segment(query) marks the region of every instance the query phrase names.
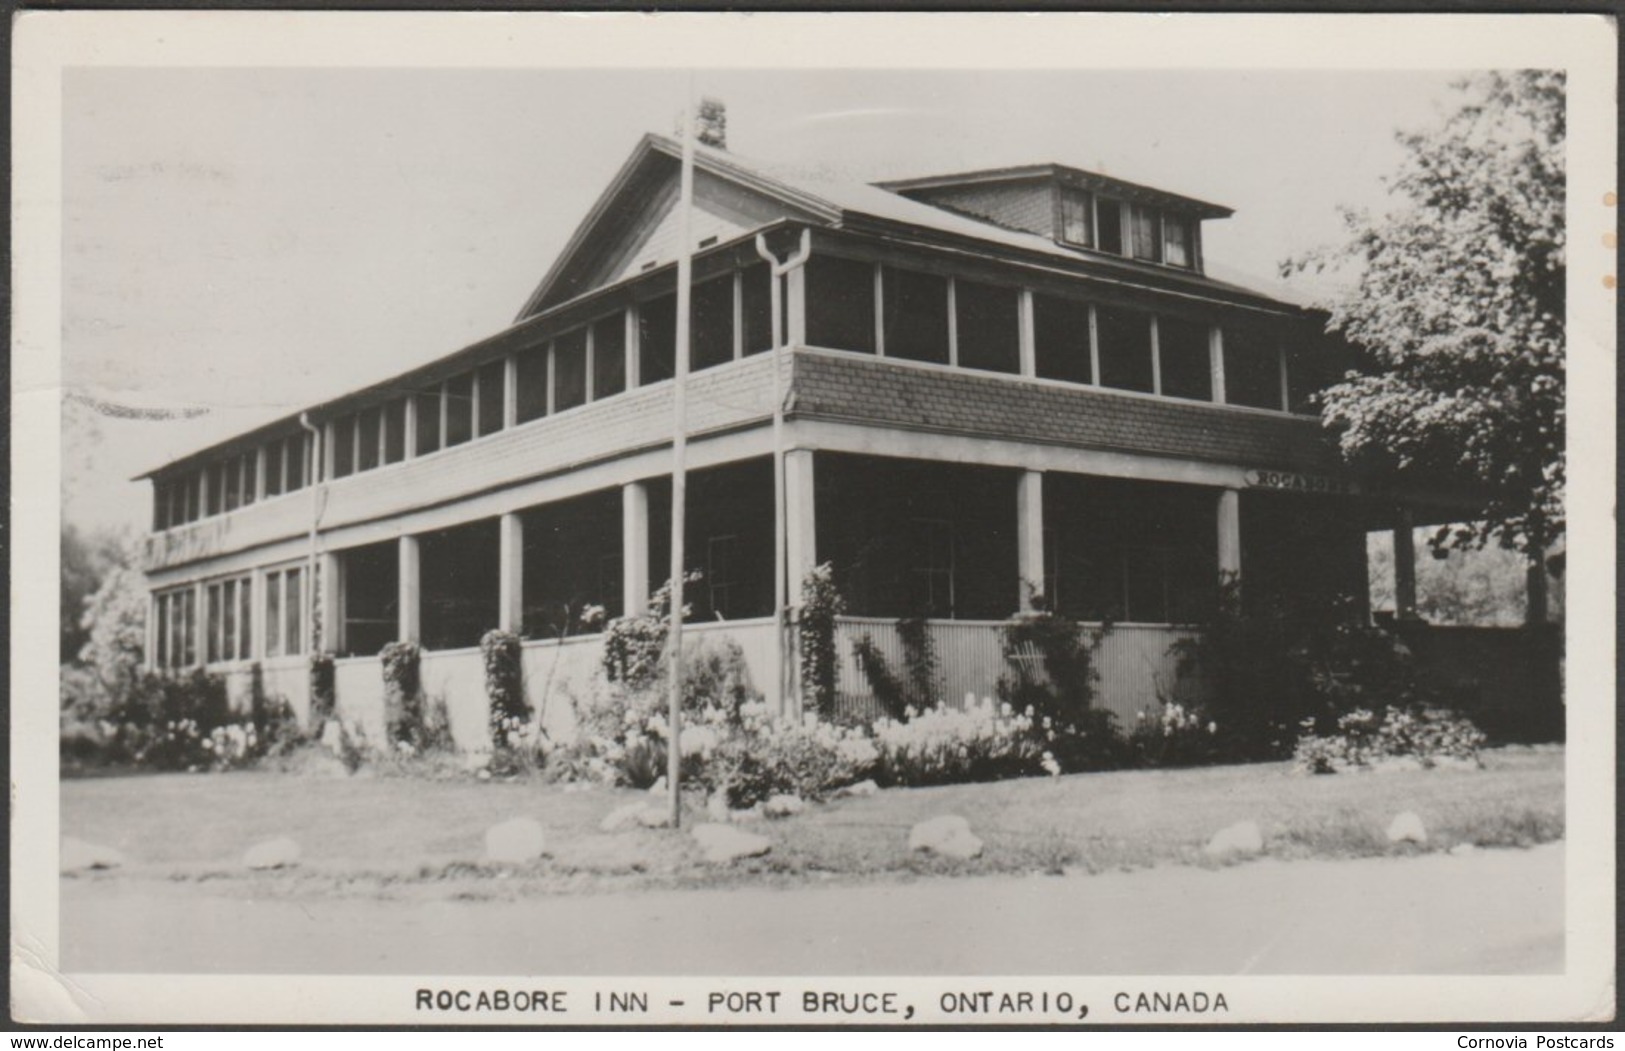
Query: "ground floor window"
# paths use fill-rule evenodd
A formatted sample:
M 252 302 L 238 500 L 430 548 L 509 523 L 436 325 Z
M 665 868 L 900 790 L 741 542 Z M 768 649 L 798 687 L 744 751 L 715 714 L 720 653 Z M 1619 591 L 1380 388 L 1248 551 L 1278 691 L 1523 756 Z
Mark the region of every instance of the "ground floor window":
M 194 664 L 196 659 L 196 592 L 192 587 L 158 593 L 156 597 L 156 618 L 154 666 L 160 668 L 182 668 Z
M 209 663 L 250 659 L 252 655 L 251 645 L 252 599 L 250 577 L 211 582 L 206 589 L 207 625 L 206 658 Z
M 603 607 L 607 618 L 621 613 L 621 511 L 619 490 L 607 490 L 537 507 L 522 513 L 523 549 L 523 636 L 530 638 L 550 638 L 595 632 L 602 627 L 582 615 L 592 607 Z
M 300 566 L 286 569 L 269 571 L 265 577 L 265 657 L 273 657 L 297 655 L 305 652 L 304 631 L 304 603 L 303 570 Z
M 398 590 L 399 556 L 396 542 L 385 542 L 345 550 L 341 555 L 341 629 L 335 650 L 342 656 L 375 656 L 387 642 L 394 641 L 398 632 Z
M 430 650 L 478 646 L 482 634 L 499 626 L 499 542 L 497 520 L 489 519 L 423 535 L 420 539 L 421 628 L 423 645 Z

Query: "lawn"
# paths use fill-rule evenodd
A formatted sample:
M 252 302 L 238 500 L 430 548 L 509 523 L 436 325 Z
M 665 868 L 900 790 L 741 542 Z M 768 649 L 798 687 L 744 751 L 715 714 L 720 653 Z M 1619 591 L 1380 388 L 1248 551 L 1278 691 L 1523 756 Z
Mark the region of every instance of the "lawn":
M 687 833 L 640 829 L 604 834 L 598 824 L 610 810 L 647 794 L 535 783 L 267 772 L 148 775 L 69 780 L 62 783 L 62 833 L 119 849 L 128 859 L 122 869 L 77 878 L 207 880 L 218 890 L 258 894 L 330 893 L 475 897 L 709 885 L 907 878 L 946 873 L 1100 872 L 1168 864 L 1210 864 L 1201 849 L 1213 832 L 1239 820 L 1257 821 L 1271 857 L 1288 859 L 1369 856 L 1416 850 L 1389 845 L 1384 832 L 1395 813 L 1412 809 L 1427 825 L 1430 851 L 1470 842 L 1480 846 L 1524 846 L 1563 838 L 1563 751 L 1512 747 L 1485 753 L 1485 769 L 1312 776 L 1294 775 L 1287 764 L 1103 773 L 921 789 L 897 789 L 810 806 L 796 817 L 744 826 L 773 840 L 772 853 L 721 869 L 707 866 Z M 987 846 L 981 859 L 958 863 L 911 853 L 905 843 L 913 822 L 950 812 L 964 816 Z M 517 872 L 481 864 L 485 828 L 514 816 L 534 817 L 547 829 L 547 857 Z M 264 875 L 245 872 L 238 861 L 248 845 L 275 836 L 292 836 L 303 850 L 298 868 Z

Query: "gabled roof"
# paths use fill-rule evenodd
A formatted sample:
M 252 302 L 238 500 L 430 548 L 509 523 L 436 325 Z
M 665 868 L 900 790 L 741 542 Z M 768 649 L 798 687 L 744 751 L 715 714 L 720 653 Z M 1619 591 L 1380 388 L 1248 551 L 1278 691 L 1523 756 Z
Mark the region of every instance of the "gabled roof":
M 1055 178 L 1105 187 L 1130 199 L 1155 201 L 1211 218 L 1233 214 L 1228 208 L 1054 163 L 871 185 L 797 170 L 778 164 L 745 158 L 733 152 L 695 144 L 695 169 L 782 203 L 788 216 L 835 227 L 877 230 L 891 228 L 926 235 L 943 235 L 1076 261 L 1085 256 L 1126 272 L 1163 272 L 1165 268 L 1063 246 L 1041 235 L 1012 230 L 904 196 L 898 189 L 950 184 L 955 181 Z M 520 319 L 586 290 L 571 285 L 571 278 L 579 278 L 592 245 L 614 229 L 618 211 L 671 175 L 682 154 L 681 143 L 665 136 L 646 134 L 584 219 L 518 315 Z M 1239 292 L 1259 293 L 1192 274 L 1184 275 L 1195 282 Z

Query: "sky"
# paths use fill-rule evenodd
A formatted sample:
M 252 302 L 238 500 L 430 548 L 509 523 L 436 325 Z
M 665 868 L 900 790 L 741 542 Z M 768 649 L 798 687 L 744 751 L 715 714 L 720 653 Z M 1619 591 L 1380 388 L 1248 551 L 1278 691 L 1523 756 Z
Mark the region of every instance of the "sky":
M 149 515 L 150 488 L 131 476 L 245 428 L 445 354 L 506 326 L 643 132 L 674 130 L 687 78 L 668 71 L 416 69 L 76 69 L 63 75 L 62 298 L 64 518 L 86 528 L 142 527 Z M 1401 161 L 1395 130 L 1433 127 L 1453 105 L 1459 72 L 1078 71 L 900 72 L 894 71 L 696 72 L 695 91 L 726 102 L 729 148 L 742 156 L 867 181 L 1042 161 L 1072 164 L 1234 207 L 1234 217 L 1205 224 L 1204 252 L 1215 275 L 1267 288 L 1282 260 L 1343 238 L 1339 209 L 1384 207 L 1383 177 Z M 141 410 L 142 420 L 87 409 L 89 403 Z

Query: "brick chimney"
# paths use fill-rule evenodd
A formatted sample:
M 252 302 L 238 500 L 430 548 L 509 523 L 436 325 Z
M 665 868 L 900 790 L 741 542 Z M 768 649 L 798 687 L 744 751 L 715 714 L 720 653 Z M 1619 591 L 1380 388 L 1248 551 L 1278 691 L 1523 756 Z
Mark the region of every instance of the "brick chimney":
M 718 149 L 726 149 L 726 105 L 722 100 L 703 96 L 699 102 L 696 120 L 697 141 L 701 144 Z

